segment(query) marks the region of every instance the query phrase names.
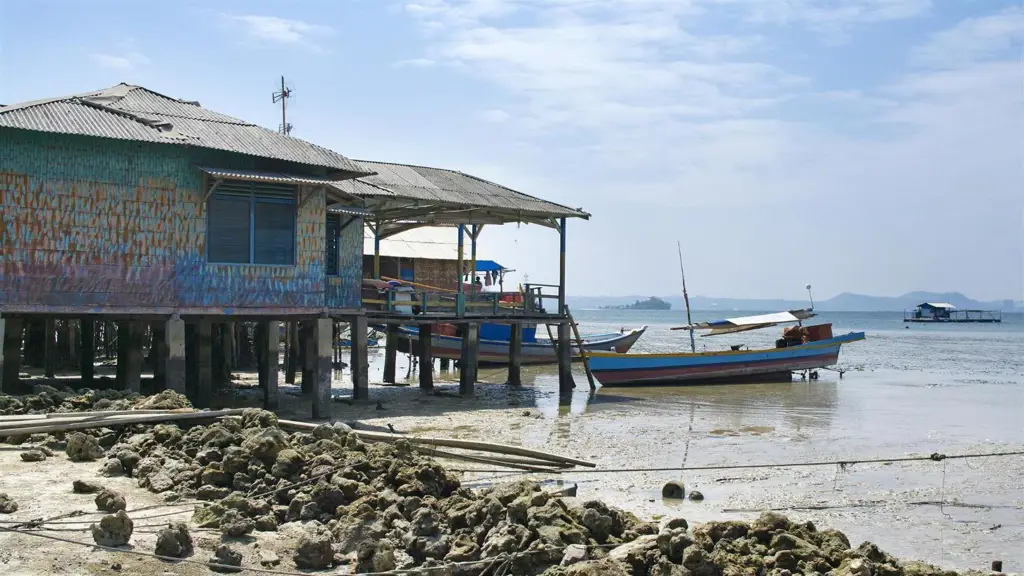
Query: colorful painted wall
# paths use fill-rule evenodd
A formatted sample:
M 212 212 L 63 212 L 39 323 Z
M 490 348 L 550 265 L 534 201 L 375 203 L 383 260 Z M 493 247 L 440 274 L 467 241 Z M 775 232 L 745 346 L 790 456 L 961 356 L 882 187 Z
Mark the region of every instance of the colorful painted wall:
M 272 308 L 285 313 L 325 307 L 328 292 L 324 266 L 325 204 L 322 190 L 299 202 L 296 266 L 222 265 L 205 263 L 206 215 L 201 193 L 204 178 L 196 166 L 297 172 L 302 168 L 247 156 L 193 148 L 0 129 L 0 303 L 6 310 L 52 312 L 98 312 L 131 309 L 163 313 L 171 309 L 209 313 L 233 313 L 256 308 Z M 332 283 L 330 303 L 339 307 L 358 307 L 362 237 L 345 240 L 344 272 Z

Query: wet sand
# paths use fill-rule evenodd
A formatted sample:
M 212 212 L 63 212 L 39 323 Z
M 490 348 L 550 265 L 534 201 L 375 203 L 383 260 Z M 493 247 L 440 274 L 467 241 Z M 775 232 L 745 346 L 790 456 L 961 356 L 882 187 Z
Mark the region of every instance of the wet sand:
M 385 432 L 389 424 L 402 434 L 480 439 L 539 448 L 594 461 L 600 469 L 647 468 L 822 461 L 1024 450 L 1024 331 L 902 331 L 899 323 L 870 331 L 864 345 L 844 348 L 841 364 L 851 369 L 841 381 L 836 373 L 822 372 L 820 381 L 770 384 L 600 390 L 590 395 L 581 367 L 576 367 L 578 388 L 567 406 L 559 406 L 553 368 L 526 368 L 522 388 L 505 386 L 503 369 L 482 368 L 475 398 L 459 398 L 456 372 L 437 374 L 434 394 L 421 393 L 413 380 L 410 387 L 371 386 L 371 403 L 352 404 L 348 371 L 335 372 L 334 419 Z M 551 484 L 577 485 L 580 499 L 600 499 L 647 517 L 682 516 L 690 520 L 751 519 L 764 509 L 777 509 L 796 519 L 844 531 L 855 545 L 867 539 L 900 558 L 921 560 L 954 569 L 987 569 L 992 560 L 1002 560 L 1007 572 L 1024 572 L 1024 456 L 889 464 L 680 472 L 568 472 L 559 476 L 532 477 Z M 282 385 L 281 417 L 308 420 L 311 402 L 294 386 Z M 652 327 L 640 344 L 649 351 L 678 348 L 684 335 L 669 332 L 666 324 Z M 704 502 L 662 500 L 660 492 L 666 480 L 679 480 L 705 494 Z M 259 391 L 249 388 L 218 397 L 225 407 L 258 405 Z M 466 473 L 463 482 L 472 487 L 522 477 L 520 474 Z M 617 329 L 618 318 L 604 323 L 577 312 L 586 333 Z M 371 350 L 371 381 L 381 380 L 382 350 Z M 406 356 L 399 355 L 399 377 L 407 374 Z M 241 374 L 239 384 L 254 384 L 254 374 Z M 449 464 L 454 468 L 471 468 L 475 465 Z

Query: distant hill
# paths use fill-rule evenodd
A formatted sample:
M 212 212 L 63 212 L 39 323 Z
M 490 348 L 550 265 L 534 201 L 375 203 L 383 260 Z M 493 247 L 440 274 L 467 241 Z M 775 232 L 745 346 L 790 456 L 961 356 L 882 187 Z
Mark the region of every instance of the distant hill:
M 923 302 L 947 302 L 961 308 L 994 309 L 1008 311 L 1020 310 L 1024 307 L 1010 300 L 994 302 L 977 301 L 958 292 L 942 293 L 915 291 L 895 297 L 872 296 L 849 293 L 843 293 L 829 299 L 815 302 L 815 309 L 821 311 L 871 312 L 876 311 L 901 311 L 914 307 Z M 752 311 L 786 310 L 807 307 L 810 303 L 805 300 L 717 298 L 701 296 L 692 296 L 689 301 L 693 310 Z M 575 308 L 584 309 L 627 306 L 642 298 L 634 295 L 618 297 L 607 297 L 593 296 L 568 298 L 569 304 Z M 678 296 L 661 297 L 675 308 L 685 308 L 682 298 Z
M 636 300 L 633 304 L 615 305 L 609 305 L 601 307 L 604 309 L 620 309 L 643 310 L 670 310 L 672 307 L 671 303 L 657 297 L 652 296 L 646 300 Z

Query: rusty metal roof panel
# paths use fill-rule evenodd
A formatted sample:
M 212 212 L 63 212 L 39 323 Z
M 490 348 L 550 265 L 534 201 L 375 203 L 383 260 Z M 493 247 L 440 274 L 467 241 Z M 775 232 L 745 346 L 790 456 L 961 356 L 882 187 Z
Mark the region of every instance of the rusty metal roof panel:
M 166 97 L 141 87 L 122 84 L 108 89 L 66 97 L 29 102 L 0 108 L 0 127 L 107 138 L 170 144 L 185 144 L 349 172 L 368 176 L 372 171 L 333 151 L 256 125 L 205 109 L 197 104 Z

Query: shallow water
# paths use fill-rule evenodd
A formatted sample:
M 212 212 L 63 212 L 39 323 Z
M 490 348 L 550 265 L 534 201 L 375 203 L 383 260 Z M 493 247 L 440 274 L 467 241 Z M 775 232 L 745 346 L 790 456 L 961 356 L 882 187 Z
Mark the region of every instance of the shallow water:
M 570 406 L 559 406 L 555 367 L 525 368 L 523 390 L 480 384 L 473 409 L 534 407 L 544 417 L 519 423 L 515 415 L 451 418 L 436 428 L 452 430 L 456 425 L 497 438 L 563 451 L 594 460 L 603 468 L 642 468 L 852 460 L 913 455 L 977 453 L 1024 449 L 1024 316 L 1008 314 L 1001 325 L 916 325 L 906 328 L 899 313 L 824 313 L 819 320 L 833 323 L 834 332 L 866 331 L 868 340 L 843 347 L 840 362 L 846 375 L 823 370 L 818 381 L 736 385 L 611 389 L 590 393 L 581 366 L 575 366 L 577 387 Z M 665 480 L 681 477 L 679 472 L 569 473 L 561 480 L 580 485 L 581 496 L 602 498 L 649 516 L 680 514 L 693 520 L 755 516 L 757 511 L 773 507 L 847 532 L 855 543 L 868 538 L 895 554 L 959 568 L 986 568 L 991 560 L 1002 559 L 1006 570 L 1024 572 L 1024 456 L 933 462 L 686 472 L 683 478 L 690 489 L 697 487 L 707 496 L 703 503 L 662 501 L 659 491 Z M 645 324 L 650 326 L 633 351 L 662 352 L 689 349 L 688 333 L 668 329 L 685 323 L 681 312 L 581 311 L 574 313 L 584 333 L 601 333 Z M 779 328 L 714 338 L 698 338 L 698 348 L 721 349 L 733 344 L 772 347 Z M 504 382 L 504 369 L 481 369 L 481 382 Z M 381 379 L 380 353 L 371 367 L 371 382 Z M 719 318 L 720 314 L 696 313 L 694 321 Z M 400 356 L 399 373 L 407 370 Z

